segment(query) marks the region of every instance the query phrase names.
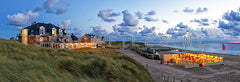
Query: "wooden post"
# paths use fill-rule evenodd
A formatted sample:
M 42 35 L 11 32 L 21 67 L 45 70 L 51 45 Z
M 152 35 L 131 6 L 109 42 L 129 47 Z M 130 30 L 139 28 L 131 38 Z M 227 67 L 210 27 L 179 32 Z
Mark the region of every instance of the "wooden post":
M 148 71 L 148 64 L 146 64 L 146 68 Z

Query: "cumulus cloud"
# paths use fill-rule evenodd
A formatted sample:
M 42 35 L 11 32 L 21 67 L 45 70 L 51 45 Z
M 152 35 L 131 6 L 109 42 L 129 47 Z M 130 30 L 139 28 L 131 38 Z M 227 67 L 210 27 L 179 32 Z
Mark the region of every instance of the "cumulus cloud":
M 94 26 L 92 27 L 91 27 L 93 31 L 91 32 L 94 34 L 100 36 L 104 36 L 108 34 L 109 33 L 105 30 L 107 29 L 105 29 L 101 26 Z
M 230 12 L 226 12 L 223 16 L 223 19 L 231 21 L 240 21 L 240 12 L 236 12 L 232 10 Z
M 158 21 L 158 19 L 156 19 L 149 17 L 144 17 L 145 21 L 151 22 L 152 21 Z
M 139 18 L 137 19 L 142 19 L 143 17 L 143 13 L 142 13 L 139 11 L 138 11 L 134 14 Z
M 155 15 L 157 13 L 153 10 L 152 10 L 148 12 L 147 15 Z
M 240 22 L 239 24 L 240 20 L 240 11 L 236 11 L 230 10 L 232 11 L 229 11 L 224 14 L 223 14 L 222 18 L 224 19 L 222 21 L 221 19 L 218 23 L 219 27 L 218 25 L 218 28 L 222 29 L 225 34 L 233 36 L 240 36 Z
M 44 8 L 47 9 L 47 12 L 53 12 L 52 9 L 53 9 L 55 4 L 59 2 L 59 0 L 46 0 L 46 2 L 44 4 Z
M 110 9 L 107 9 L 109 10 L 100 10 L 98 14 L 98 18 L 99 17 L 105 21 L 105 22 L 109 22 L 110 23 L 115 21 L 116 20 L 108 17 L 120 16 L 119 15 L 121 14 L 119 13 L 111 12 L 114 10 Z
M 34 10 L 34 12 L 38 12 L 44 10 L 46 10 L 46 13 L 54 13 L 60 15 L 58 14 L 62 14 L 66 12 L 67 10 L 67 6 L 69 5 L 67 1 L 65 0 L 46 0 L 43 5 L 43 6 L 36 7 Z
M 143 26 L 144 29 L 143 30 L 139 32 L 142 36 L 146 36 L 150 34 L 155 33 L 156 27 L 154 26 L 151 28 L 149 28 L 145 26 Z
M 138 20 L 136 19 L 135 18 L 132 14 L 130 14 L 128 10 L 124 10 L 126 11 L 122 11 L 123 15 L 123 23 L 120 24 L 120 26 L 136 26 L 138 24 Z
M 166 33 L 170 35 L 171 35 L 172 38 L 177 38 L 185 36 L 185 35 L 195 37 L 198 35 L 196 33 L 193 29 L 189 28 L 178 28 L 174 27 L 176 28 L 169 28 Z
M 208 20 L 209 21 L 207 18 L 202 18 L 200 19 L 196 19 L 189 21 L 191 22 L 195 22 L 200 24 L 200 26 L 209 26 Z
M 239 36 L 240 34 L 240 26 L 238 22 L 229 21 L 225 22 L 223 21 L 219 21 L 219 25 L 218 28 L 221 28 L 224 32 L 226 34 L 233 36 Z
M 168 21 L 166 20 L 162 20 L 162 22 L 168 24 Z
M 199 7 L 196 11 L 196 13 L 200 13 L 207 12 L 209 10 L 205 7 L 203 8 Z
M 71 24 L 71 20 L 69 19 L 67 20 L 65 20 L 59 23 L 58 25 L 63 28 L 66 29 L 68 29 L 69 28 Z
M 183 8 L 183 12 L 190 13 L 194 12 L 194 10 L 187 7 L 186 6 L 184 10 Z
M 56 13 L 57 14 L 62 14 L 66 12 L 67 10 L 67 8 L 63 6 L 62 7 L 58 7 Z
M 9 15 L 8 14 L 7 19 L 10 25 L 19 26 L 24 26 L 28 24 L 30 20 L 31 20 L 38 17 L 39 15 L 39 13 L 37 12 L 32 12 L 31 10 L 26 13 L 19 13 L 11 15 Z
M 123 16 L 123 23 L 121 23 L 117 25 L 112 26 L 113 30 L 113 32 L 108 35 L 112 36 L 119 37 L 122 35 L 130 36 L 135 35 L 136 35 L 139 29 L 139 27 L 137 27 L 138 21 L 132 14 L 127 11 L 129 10 L 124 10 L 123 12 L 122 10 Z
M 200 7 L 195 10 L 198 15 L 198 13 L 208 12 L 207 11 L 209 10 L 205 7 L 201 8 L 203 7 Z M 194 11 L 194 9 L 193 9 L 186 7 L 183 9 L 183 12 L 189 13 L 193 13 Z
M 182 22 L 178 24 L 177 23 L 177 27 L 184 28 L 188 28 L 188 26 L 183 24 L 183 22 Z

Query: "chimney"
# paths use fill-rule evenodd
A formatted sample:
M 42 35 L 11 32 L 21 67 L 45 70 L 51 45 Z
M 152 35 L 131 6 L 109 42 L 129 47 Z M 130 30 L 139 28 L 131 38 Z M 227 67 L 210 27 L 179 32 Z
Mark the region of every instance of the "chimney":
M 35 21 L 30 24 L 32 25 L 36 24 L 36 21 Z

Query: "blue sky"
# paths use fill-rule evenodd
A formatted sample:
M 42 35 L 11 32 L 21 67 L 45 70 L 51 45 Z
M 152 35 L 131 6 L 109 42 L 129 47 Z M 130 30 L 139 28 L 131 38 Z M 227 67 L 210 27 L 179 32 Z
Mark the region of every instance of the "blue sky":
M 20 32 L 19 28 L 23 28 L 29 25 L 34 21 L 47 23 L 51 23 L 62 27 L 63 28 L 69 29 L 69 31 L 80 35 L 86 33 L 94 33 L 100 35 L 107 36 L 112 35 L 117 36 L 125 34 L 126 35 L 133 35 L 137 37 L 148 36 L 161 36 L 165 35 L 174 39 L 178 39 L 184 36 L 188 36 L 197 37 L 201 36 L 205 38 L 210 38 L 217 41 L 220 40 L 234 41 L 238 41 L 240 35 L 239 33 L 240 29 L 238 24 L 240 20 L 238 20 L 239 14 L 240 0 L 4 0 L 0 2 L 0 28 L 2 29 L 0 32 L 0 38 L 8 39 L 15 36 Z M 25 17 L 24 21 L 18 22 L 22 18 L 16 14 L 21 14 Z M 142 13 L 142 18 L 139 18 L 136 12 Z M 38 7 L 42 10 L 35 11 Z M 110 16 L 111 14 L 115 14 L 114 16 Z M 51 12 L 47 12 L 49 9 Z M 201 9 L 198 11 L 199 7 Z M 99 15 L 100 11 L 102 13 Z

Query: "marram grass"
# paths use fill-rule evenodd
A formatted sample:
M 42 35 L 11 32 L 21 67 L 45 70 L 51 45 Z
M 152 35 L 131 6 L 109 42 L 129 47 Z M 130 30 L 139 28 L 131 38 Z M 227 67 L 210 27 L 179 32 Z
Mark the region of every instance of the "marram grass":
M 54 50 L 56 49 L 43 48 L 30 45 L 25 45 L 19 42 L 0 39 L 0 81 L 19 81 L 24 82 L 33 81 L 62 82 L 74 82 L 78 81 L 89 82 L 100 82 L 113 81 L 126 82 L 130 81 L 131 82 L 151 82 L 152 80 L 150 75 L 144 67 L 138 64 L 135 60 L 116 50 L 112 49 L 103 49 L 105 48 L 91 49 L 88 48 L 84 49 L 73 50 L 67 49 L 60 49 Z

